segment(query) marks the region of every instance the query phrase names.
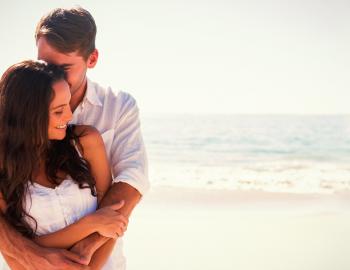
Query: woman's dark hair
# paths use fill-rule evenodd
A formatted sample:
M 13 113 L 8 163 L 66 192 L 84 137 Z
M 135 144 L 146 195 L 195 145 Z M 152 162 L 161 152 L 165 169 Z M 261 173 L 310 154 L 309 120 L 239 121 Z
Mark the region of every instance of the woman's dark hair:
M 65 79 L 65 74 L 62 68 L 42 61 L 35 61 L 27 60 L 11 66 L 4 73 L 0 82 L 0 190 L 7 205 L 5 217 L 12 226 L 26 236 L 33 237 L 36 233 L 25 221 L 24 217 L 29 215 L 24 211 L 25 196 L 29 183 L 33 181 L 33 173 L 39 169 L 39 162 L 44 163 L 47 176 L 50 182 L 58 185 L 62 179 L 58 178 L 58 172 L 63 172 L 71 176 L 80 188 L 90 188 L 92 195 L 96 196 L 94 179 L 91 174 L 89 163 L 79 156 L 74 144 L 78 142 L 78 136 L 73 132 L 74 126 L 69 126 L 66 136 L 63 140 L 48 140 L 49 107 L 54 95 L 52 87 L 55 82 Z

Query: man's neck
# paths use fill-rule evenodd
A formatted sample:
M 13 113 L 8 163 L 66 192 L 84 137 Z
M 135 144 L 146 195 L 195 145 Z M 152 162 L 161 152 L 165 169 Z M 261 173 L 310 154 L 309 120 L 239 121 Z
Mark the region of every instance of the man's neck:
M 87 80 L 85 80 L 85 82 L 73 93 L 72 94 L 70 102 L 70 106 L 73 113 L 75 110 L 82 101 L 86 93 L 87 87 Z

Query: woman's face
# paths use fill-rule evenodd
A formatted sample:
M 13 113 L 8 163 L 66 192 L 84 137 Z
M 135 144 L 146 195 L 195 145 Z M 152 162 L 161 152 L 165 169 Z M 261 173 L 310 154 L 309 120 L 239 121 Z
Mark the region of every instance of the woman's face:
M 72 119 L 72 112 L 70 108 L 69 104 L 71 97 L 70 89 L 68 84 L 65 80 L 61 80 L 54 83 L 52 87 L 54 91 L 54 97 L 50 104 L 49 109 L 49 117 L 48 138 L 51 140 L 62 140 L 66 135 L 66 130 L 68 122 Z

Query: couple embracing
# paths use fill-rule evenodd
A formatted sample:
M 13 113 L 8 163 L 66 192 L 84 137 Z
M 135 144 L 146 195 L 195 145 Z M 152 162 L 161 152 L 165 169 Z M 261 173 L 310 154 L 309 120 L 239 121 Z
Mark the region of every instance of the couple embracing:
M 149 187 L 147 175 L 147 160 L 141 133 L 137 106 L 133 97 L 124 92 L 114 92 L 109 88 L 102 87 L 86 77 L 87 69 L 95 67 L 98 59 L 98 52 L 95 47 L 96 26 L 93 18 L 87 10 L 79 7 L 67 9 L 56 9 L 43 17 L 38 23 L 35 35 L 38 52 L 38 61 L 27 60 L 13 65 L 6 70 L 0 82 L 0 250 L 6 261 L 1 269 L 26 270 L 42 269 L 49 270 L 97 269 L 112 270 L 126 269 L 125 260 L 122 250 L 122 237 L 127 228 L 129 215 Z

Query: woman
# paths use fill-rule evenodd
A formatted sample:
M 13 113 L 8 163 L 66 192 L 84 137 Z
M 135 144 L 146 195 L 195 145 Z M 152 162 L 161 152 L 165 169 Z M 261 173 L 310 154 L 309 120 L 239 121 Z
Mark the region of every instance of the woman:
M 41 246 L 68 249 L 87 236 L 96 232 L 111 239 L 96 251 L 89 265 L 94 269 L 113 269 L 111 254 L 116 236 L 121 236 L 125 230 L 128 222 L 126 218 L 116 212 L 122 205 L 118 204 L 95 211 L 98 204 L 111 184 L 111 176 L 103 140 L 96 130 L 88 126 L 68 126 L 72 114 L 69 104 L 71 96 L 69 87 L 65 79 L 64 71 L 60 67 L 37 61 L 25 61 L 9 67 L 0 80 L 0 210 L 11 225 L 23 234 L 30 237 Z M 4 256 L 8 265 L 6 269 L 20 270 L 25 268 L 12 258 Z

